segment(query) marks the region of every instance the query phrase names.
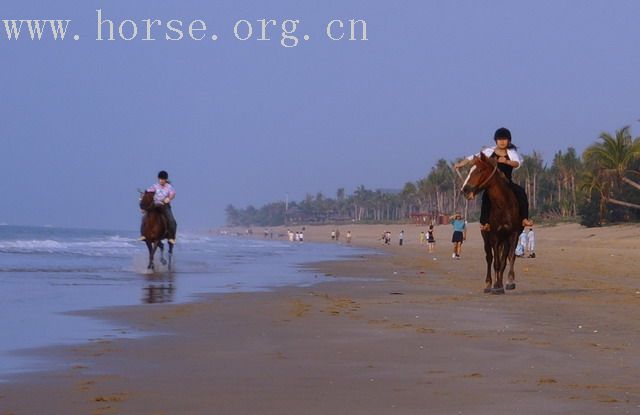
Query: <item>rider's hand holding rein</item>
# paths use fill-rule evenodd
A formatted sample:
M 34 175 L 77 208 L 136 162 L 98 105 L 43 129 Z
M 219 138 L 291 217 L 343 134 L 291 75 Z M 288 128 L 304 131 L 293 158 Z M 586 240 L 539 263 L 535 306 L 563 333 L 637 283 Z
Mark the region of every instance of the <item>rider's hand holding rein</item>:
M 458 162 L 454 163 L 454 168 L 457 170 L 463 167 L 472 162 L 473 161 L 465 158 Z
M 497 160 L 498 164 L 499 163 L 505 164 L 514 168 L 518 168 L 520 164 L 517 161 L 508 159 L 504 156 L 500 156 Z

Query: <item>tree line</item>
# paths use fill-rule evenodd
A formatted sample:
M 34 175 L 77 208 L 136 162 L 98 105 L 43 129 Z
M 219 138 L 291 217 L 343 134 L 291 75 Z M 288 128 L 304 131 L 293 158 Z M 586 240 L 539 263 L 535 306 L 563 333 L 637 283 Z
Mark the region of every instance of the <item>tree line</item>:
M 578 221 L 586 226 L 599 226 L 611 222 L 640 221 L 640 137 L 632 138 L 630 126 L 626 126 L 612 134 L 604 132 L 580 156 L 573 147 L 555 154 L 548 165 L 539 152 L 521 155 L 523 159 L 520 168 L 514 171 L 513 180 L 525 188 L 529 198 L 531 217 L 540 220 L 567 220 Z M 362 184 L 351 194 L 347 194 L 344 188 L 337 189 L 334 197 L 327 197 L 322 192 L 307 195 L 303 200 L 290 202 L 280 201 L 269 203 L 257 208 L 251 205 L 240 209 L 228 204 L 226 210 L 227 224 L 233 226 L 277 226 L 307 223 L 382 223 L 433 220 L 461 211 L 470 220 L 478 219 L 480 204 L 478 198 L 469 202 L 460 195 L 462 180 L 452 167 L 453 163 L 441 158 L 429 171 L 426 176 L 414 182 L 408 182 L 399 190 L 368 189 Z

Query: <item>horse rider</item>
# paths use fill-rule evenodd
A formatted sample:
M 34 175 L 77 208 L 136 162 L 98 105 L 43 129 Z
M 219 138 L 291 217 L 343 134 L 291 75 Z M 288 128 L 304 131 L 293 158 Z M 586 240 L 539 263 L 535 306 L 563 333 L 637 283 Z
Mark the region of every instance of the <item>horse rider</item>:
M 497 160 L 497 167 L 506 177 L 518 201 L 520 215 L 523 227 L 532 226 L 533 222 L 529 219 L 528 200 L 525 190 L 520 186 L 512 181 L 512 173 L 514 169 L 519 169 L 521 162 L 521 158 L 517 151 L 517 147 L 512 142 L 511 132 L 506 128 L 503 127 L 496 130 L 494 134 L 495 147 L 491 147 L 487 148 L 482 151 L 486 156 Z M 480 225 L 482 231 L 489 231 L 489 223 L 490 201 L 487 192 L 483 192 L 481 208 Z M 472 155 L 454 164 L 454 168 L 458 169 L 472 162 L 476 155 Z
M 171 201 L 176 197 L 176 191 L 168 179 L 169 177 L 166 171 L 163 170 L 158 173 L 158 181 L 146 190 L 149 192 L 154 192 L 154 202 L 156 206 L 163 214 L 165 218 L 167 226 L 167 239 L 169 243 L 174 244 L 177 242 L 175 240 L 176 236 L 177 224 L 172 212 L 171 205 Z M 146 215 L 143 216 L 141 229 L 143 229 L 145 223 Z M 144 240 L 146 239 L 143 235 L 140 239 Z

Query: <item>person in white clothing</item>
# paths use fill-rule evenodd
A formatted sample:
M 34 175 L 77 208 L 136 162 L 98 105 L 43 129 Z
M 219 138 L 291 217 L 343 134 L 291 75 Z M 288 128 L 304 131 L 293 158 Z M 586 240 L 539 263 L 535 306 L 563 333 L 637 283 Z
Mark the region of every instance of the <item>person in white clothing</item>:
M 527 248 L 529 252 L 529 258 L 534 258 L 536 257 L 535 250 L 535 235 L 533 227 L 531 227 L 528 232 L 527 235 Z
M 518 239 L 518 243 L 516 248 L 515 251 L 515 255 L 519 257 L 523 257 L 525 255 L 525 251 L 527 247 L 527 235 L 525 230 L 523 230 Z

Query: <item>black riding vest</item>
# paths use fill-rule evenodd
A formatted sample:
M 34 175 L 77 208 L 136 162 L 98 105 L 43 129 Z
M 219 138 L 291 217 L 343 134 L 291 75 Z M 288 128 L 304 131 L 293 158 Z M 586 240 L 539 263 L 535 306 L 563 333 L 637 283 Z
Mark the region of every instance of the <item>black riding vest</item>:
M 507 164 L 503 163 L 498 163 L 497 166 L 500 171 L 504 174 L 509 181 L 512 181 L 512 177 L 513 167 Z M 498 156 L 494 151 L 491 156 L 491 158 L 493 158 L 497 160 L 500 156 Z M 508 160 L 510 160 L 508 154 L 504 157 Z

